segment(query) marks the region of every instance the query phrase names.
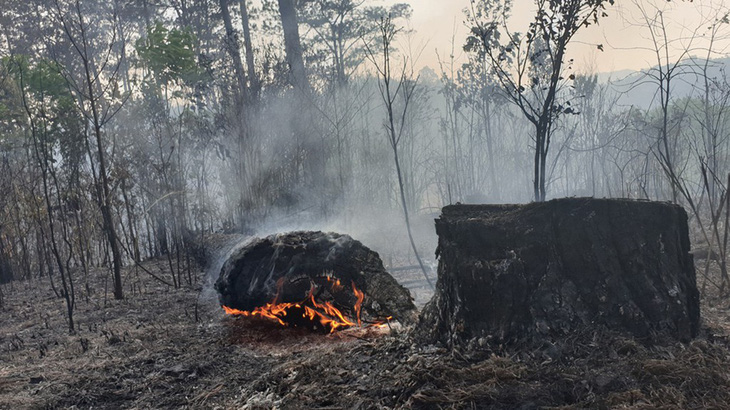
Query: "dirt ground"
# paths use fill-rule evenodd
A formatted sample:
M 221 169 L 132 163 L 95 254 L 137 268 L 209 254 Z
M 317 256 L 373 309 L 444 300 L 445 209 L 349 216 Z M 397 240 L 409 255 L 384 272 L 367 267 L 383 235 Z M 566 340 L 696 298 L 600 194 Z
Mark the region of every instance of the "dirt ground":
M 124 275 L 130 285 L 125 300 L 104 299 L 104 272 L 95 272 L 89 302 L 80 291 L 75 316 L 78 331 L 70 336 L 64 317 L 64 301 L 55 296 L 47 282 L 3 285 L 4 305 L 0 310 L 0 408 L 15 409 L 89 408 L 324 409 L 419 408 L 514 409 L 561 408 L 685 409 L 730 408 L 730 300 L 707 295 L 703 301 L 703 335 L 689 344 L 670 342 L 648 347 L 639 340 L 594 328 L 567 340 L 546 341 L 541 346 L 485 346 L 469 351 L 447 351 L 436 346 L 421 346 L 413 342 L 404 328 L 379 330 L 355 329 L 325 336 L 224 315 L 207 290 L 202 269 L 195 269 L 198 283 L 175 290 L 130 267 Z M 147 270 L 168 277 L 166 261 L 146 261 Z M 412 277 L 398 278 L 418 283 L 416 272 Z M 422 300 L 424 289 L 417 289 Z

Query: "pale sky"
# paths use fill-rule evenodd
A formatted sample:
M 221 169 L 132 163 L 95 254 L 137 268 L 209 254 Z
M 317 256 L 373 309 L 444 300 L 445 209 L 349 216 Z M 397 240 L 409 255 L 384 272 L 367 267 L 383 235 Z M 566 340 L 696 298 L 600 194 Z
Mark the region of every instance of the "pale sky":
M 601 19 L 599 25 L 582 29 L 569 50 L 570 57 L 575 59 L 577 71 L 609 72 L 627 69 L 636 70 L 656 65 L 656 56 L 645 48 L 651 46 L 650 33 L 646 27 L 636 26 L 644 20 L 638 6 L 644 7 L 653 16 L 656 10 L 652 5 L 656 4 L 664 10 L 664 17 L 668 27 L 669 37 L 681 40 L 685 45 L 692 32 L 702 27 L 698 32 L 700 36 L 706 34 L 708 25 L 723 8 L 727 13 L 730 3 L 719 0 L 674 1 L 669 3 L 665 0 L 618 0 L 616 5 L 607 7 L 608 18 Z M 451 51 L 452 38 L 455 34 L 455 57 L 463 56 L 462 46 L 468 32 L 463 11 L 470 4 L 469 0 L 379 0 L 383 3 L 408 2 L 413 7 L 413 16 L 410 23 L 415 32 L 411 41 L 411 48 L 425 47 L 417 65 L 430 67 L 438 71 L 437 49 L 442 59 L 447 59 Z M 511 22 L 511 30 L 524 32 L 533 15 L 534 0 L 514 0 L 513 18 Z M 728 55 L 730 51 L 730 25 L 724 24 L 725 39 L 716 46 L 719 52 L 715 57 Z M 691 44 L 699 49 L 707 43 L 701 38 Z M 601 52 L 596 48 L 601 43 L 605 51 Z M 679 43 L 671 48 L 678 49 Z M 693 55 L 701 54 L 698 49 Z

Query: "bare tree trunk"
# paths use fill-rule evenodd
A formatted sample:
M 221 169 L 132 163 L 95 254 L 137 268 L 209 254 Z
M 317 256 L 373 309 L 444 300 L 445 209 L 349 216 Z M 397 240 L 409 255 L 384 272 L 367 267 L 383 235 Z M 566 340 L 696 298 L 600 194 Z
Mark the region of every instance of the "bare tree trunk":
M 495 200 L 499 201 L 501 197 L 499 186 L 497 179 L 496 169 L 494 159 L 493 135 L 491 123 L 491 103 L 488 101 L 484 101 L 484 127 L 489 165 L 489 171 L 491 182 L 491 193 L 494 197 Z
M 394 158 L 398 180 L 401 203 L 404 214 L 405 221 L 410 244 L 424 277 L 429 285 L 433 290 L 434 286 L 428 275 L 425 267 L 416 246 L 413 236 L 408 208 L 407 204 L 399 158 L 397 148 L 394 148 Z
M 379 27 L 382 43 L 382 62 L 378 63 L 373 51 L 368 47 L 369 56 L 374 63 L 380 77 L 379 83 L 380 93 L 387 111 L 386 126 L 389 142 L 393 152 L 399 188 L 400 198 L 410 244 L 424 277 L 431 288 L 434 288 L 418 251 L 413 237 L 405 190 L 405 185 L 399 157 L 398 146 L 403 134 L 409 106 L 416 86 L 416 81 L 407 75 L 407 67 L 403 67 L 396 85 L 392 87 L 391 44 L 398 31 L 388 17 L 380 22 Z M 395 113 L 395 102 L 398 97 L 402 98 L 403 105 L 402 112 Z
M 250 90 L 251 90 L 251 97 L 255 100 L 257 99 L 260 91 L 260 83 L 255 68 L 254 53 L 250 28 L 250 20 L 246 0 L 239 0 L 241 12 L 241 20 L 245 52 L 245 57 Z
M 278 0 L 279 8 L 284 35 L 286 57 L 290 70 L 290 81 L 292 85 L 306 92 L 311 88 L 307 77 L 303 59 L 303 55 L 298 27 L 297 13 L 295 7 L 294 0 Z
M 534 199 L 537 203 L 541 201 L 540 196 L 540 182 L 541 176 L 540 169 L 540 160 L 541 156 L 540 143 L 541 139 L 539 127 L 538 126 L 536 136 L 536 144 L 534 158 L 534 176 L 533 183 Z
M 64 32 L 80 59 L 83 78 L 83 92 L 78 92 L 79 104 L 83 110 L 87 104 L 91 112 L 90 119 L 92 123 L 96 146 L 96 152 L 99 169 L 99 177 L 97 181 L 98 200 L 103 222 L 103 226 L 112 255 L 115 299 L 124 299 L 121 275 L 122 260 L 117 240 L 117 235 L 110 204 L 112 194 L 109 181 L 107 160 L 102 132 L 103 123 L 109 118 L 103 118 L 100 112 L 103 99 L 103 89 L 98 81 L 100 77 L 94 68 L 91 54 L 93 47 L 87 36 L 88 26 L 83 14 L 80 1 L 76 0 L 73 7 L 74 21 L 67 21 L 68 15 L 62 11 L 60 5 L 57 0 L 55 4 L 58 19 Z M 120 67 L 117 66 L 116 70 L 108 81 L 115 81 Z M 108 60 L 101 65 L 105 66 Z
M 226 48 L 233 61 L 234 69 L 239 87 L 239 91 L 238 95 L 246 95 L 246 84 L 245 75 L 241 58 L 237 36 L 234 30 L 228 4 L 228 0 L 220 0 L 221 13 L 226 31 Z
M 120 300 L 124 298 L 121 275 L 121 255 L 117 241 L 117 234 L 111 211 L 110 200 L 111 202 L 111 194 L 110 185 L 108 179 L 106 159 L 102 138 L 102 134 L 96 102 L 92 97 L 91 102 L 92 111 L 94 119 L 94 134 L 96 139 L 100 178 L 103 196 L 100 200 L 100 204 L 103 221 L 104 230 L 106 234 L 112 254 L 113 272 L 114 278 L 114 295 L 115 299 Z M 92 90 L 93 86 L 93 80 L 87 63 L 85 63 L 88 84 L 90 92 L 90 96 L 94 95 Z
M 131 245 L 135 262 L 140 262 L 141 260 L 139 244 L 139 233 L 137 221 L 133 212 L 132 213 L 132 208 L 127 190 L 126 178 L 122 178 L 120 187 L 124 201 L 124 204 L 127 216 L 132 243 Z
M 51 169 L 53 165 L 52 154 L 47 146 L 47 142 L 41 139 L 48 137 L 44 135 L 37 135 L 47 129 L 46 123 L 41 124 L 42 130 L 38 130 L 35 122 L 34 115 L 23 92 L 22 100 L 30 125 L 33 148 L 36 160 L 41 171 L 41 176 L 46 215 L 49 229 L 49 238 L 51 245 L 51 251 L 62 282 L 62 295 L 66 302 L 69 333 L 75 333 L 73 314 L 75 302 L 75 294 L 71 277 L 66 265 L 63 263 L 55 232 L 54 208 L 51 202 L 51 189 L 48 178 L 52 177 L 55 181 L 55 170 Z M 57 181 L 55 185 L 57 189 L 56 197 L 59 211 L 64 210 L 60 205 L 60 190 Z M 69 254 L 71 251 L 70 244 L 67 238 L 65 226 L 66 221 L 61 221 L 64 227 L 63 232 L 64 239 L 69 247 Z M 21 69 L 21 90 L 25 89 Z M 44 117 L 41 121 L 45 121 Z

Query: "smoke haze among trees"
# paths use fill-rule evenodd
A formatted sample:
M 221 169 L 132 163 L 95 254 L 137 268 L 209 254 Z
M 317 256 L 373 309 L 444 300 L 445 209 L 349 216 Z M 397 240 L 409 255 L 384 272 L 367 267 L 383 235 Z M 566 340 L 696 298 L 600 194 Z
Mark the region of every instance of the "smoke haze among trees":
M 651 41 L 652 67 L 643 71 L 615 74 L 577 70 L 572 46 L 573 34 L 597 25 L 615 11 L 612 0 L 535 0 L 535 17 L 523 26 L 511 19 L 510 1 L 473 0 L 462 15 L 469 35 L 453 39 L 453 50 L 439 50 L 439 65 L 425 68 L 418 61 L 423 52 L 406 26 L 418 2 L 390 4 L 364 0 L 109 0 L 4 0 L 0 26 L 0 281 L 23 280 L 48 282 L 67 305 L 71 330 L 74 305 L 86 296 L 90 266 L 108 266 L 110 290 L 121 299 L 128 284 L 120 269 L 151 257 L 166 257 L 171 273 L 154 278 L 173 287 L 192 285 L 188 252 L 195 238 L 211 232 L 261 233 L 292 228 L 336 229 L 357 234 L 376 250 L 398 249 L 432 259 L 432 218 L 445 205 L 455 203 L 520 203 L 566 196 L 619 197 L 677 202 L 688 208 L 697 237 L 722 256 L 723 291 L 730 286 L 724 261 L 727 247 L 730 122 L 730 84 L 727 73 L 728 8 L 721 3 L 703 6 L 703 20 L 691 29 L 692 38 L 672 30 L 675 3 L 638 1 L 621 5 L 632 10 L 630 22 Z

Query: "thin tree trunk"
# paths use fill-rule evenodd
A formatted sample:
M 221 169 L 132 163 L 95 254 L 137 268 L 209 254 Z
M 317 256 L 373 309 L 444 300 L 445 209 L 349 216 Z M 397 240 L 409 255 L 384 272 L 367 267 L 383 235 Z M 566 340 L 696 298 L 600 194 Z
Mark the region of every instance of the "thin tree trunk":
M 533 183 L 534 195 L 534 199 L 537 203 L 541 201 L 540 192 L 540 184 L 541 176 L 540 169 L 541 147 L 541 143 L 542 139 L 541 130 L 539 124 L 536 127 L 536 142 L 534 158 L 534 178 Z
M 255 100 L 257 99 L 260 91 L 260 84 L 255 67 L 254 53 L 250 28 L 250 20 L 246 0 L 239 0 L 241 12 L 243 38 L 245 50 L 245 57 L 247 68 L 247 72 L 251 93 L 251 97 Z
M 413 237 L 408 208 L 407 204 L 399 158 L 397 148 L 394 148 L 394 158 L 398 180 L 402 208 L 403 208 L 404 215 L 409 241 L 415 256 L 422 271 L 423 275 L 429 286 L 433 289 L 434 287 L 432 282 L 428 275 L 425 267 L 418 251 Z
M 220 0 L 221 13 L 226 31 L 226 48 L 233 61 L 234 69 L 239 88 L 239 95 L 244 95 L 246 92 L 246 84 L 244 71 L 239 48 L 238 40 L 235 32 L 233 26 L 228 4 L 228 0 Z

